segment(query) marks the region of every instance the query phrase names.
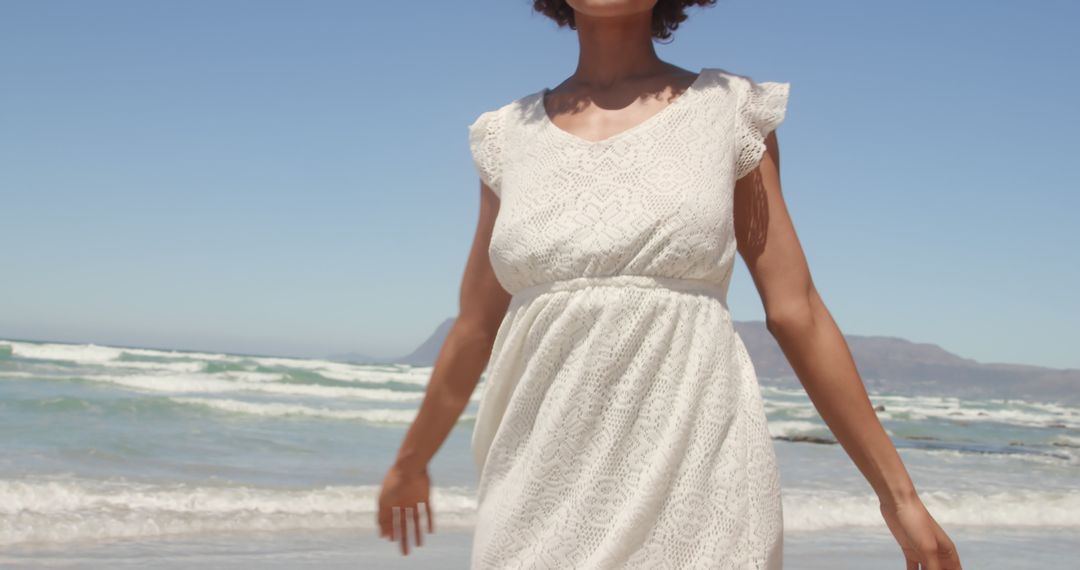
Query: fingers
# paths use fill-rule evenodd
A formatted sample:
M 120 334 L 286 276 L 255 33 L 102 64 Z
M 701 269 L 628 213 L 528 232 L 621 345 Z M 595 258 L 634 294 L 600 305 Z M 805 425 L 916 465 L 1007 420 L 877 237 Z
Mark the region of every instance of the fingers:
M 402 507 L 393 505 L 392 509 L 393 515 L 392 532 L 391 541 L 398 543 L 403 554 L 407 554 L 407 536 L 403 529 L 406 523 Z
M 906 566 L 905 570 L 919 570 L 919 565 L 918 561 L 910 558 L 905 558 L 906 562 Z
M 388 540 L 393 540 L 390 538 L 393 520 L 391 517 L 389 508 L 380 507 L 377 521 L 379 528 L 379 538 L 385 538 Z
M 420 522 L 420 509 L 419 504 L 414 508 L 406 509 L 413 512 L 411 518 L 410 516 L 415 533 L 416 546 L 422 546 L 422 528 Z
M 399 533 L 401 540 L 402 555 L 408 555 L 409 551 L 408 529 L 410 520 L 414 511 L 413 507 L 405 507 L 404 511 L 404 516 L 399 516 L 401 523 Z M 395 510 L 400 513 L 402 509 L 396 506 Z
M 426 502 L 419 502 L 414 506 L 394 506 L 389 509 L 380 510 L 378 521 L 380 530 L 380 537 L 385 537 L 390 541 L 399 543 L 403 555 L 408 555 L 410 548 L 410 525 L 413 532 L 415 546 L 423 546 L 423 541 L 420 505 L 423 505 L 423 510 L 426 514 L 428 532 L 434 532 L 434 526 L 430 505 Z

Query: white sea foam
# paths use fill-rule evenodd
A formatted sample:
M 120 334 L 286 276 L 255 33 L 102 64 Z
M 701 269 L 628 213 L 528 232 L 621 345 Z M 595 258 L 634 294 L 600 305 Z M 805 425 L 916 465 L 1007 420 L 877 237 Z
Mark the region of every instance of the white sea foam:
M 287 371 L 273 372 L 246 370 L 226 370 L 218 372 L 204 372 L 204 363 L 188 361 L 166 362 L 124 361 L 107 361 L 116 354 L 92 346 L 84 351 L 78 351 L 63 345 L 40 345 L 29 343 L 12 343 L 18 345 L 16 353 L 21 357 L 55 360 L 62 355 L 104 368 L 89 367 L 78 372 L 62 367 L 52 367 L 44 363 L 35 364 L 37 370 L 61 373 L 46 375 L 17 371 L 0 371 L 0 377 L 16 378 L 73 379 L 108 383 L 138 390 L 172 393 L 201 393 L 256 392 L 330 398 L 350 398 L 376 401 L 403 402 L 423 400 L 424 392 L 417 390 L 397 390 L 390 388 L 371 388 L 285 382 Z M 477 402 L 482 394 L 476 389 L 469 400 Z M 423 386 L 414 376 L 411 383 Z
M 963 423 L 985 422 L 1028 427 L 1045 427 L 1054 426 L 1080 430 L 1080 408 L 1057 404 L 997 399 L 964 399 L 946 396 L 908 396 L 885 394 L 869 394 L 873 406 L 884 406 L 884 410 L 877 413 L 880 419 L 922 420 L 931 419 Z M 817 417 L 816 412 L 806 394 L 800 390 L 762 386 L 766 410 L 770 412 L 781 412 L 788 416 L 799 417 Z
M 990 453 L 980 454 L 980 462 L 994 461 L 1000 462 L 1004 468 L 1017 468 L 1017 462 L 1033 463 L 1058 467 L 1080 466 L 1080 454 L 1075 449 L 1052 447 L 1039 449 L 1037 453 Z M 933 448 L 920 449 L 920 453 L 958 460 L 969 459 L 972 455 L 971 450 L 965 450 Z
M 375 389 L 307 384 L 223 380 L 214 375 L 200 374 L 191 375 L 130 375 L 124 376 L 108 375 L 86 376 L 81 378 L 86 380 L 113 384 L 139 390 L 170 393 L 208 393 L 255 392 L 328 398 L 347 398 L 376 401 L 388 401 L 401 402 L 422 400 L 424 392 L 409 392 L 386 389 Z
M 20 371 L 0 371 L 0 378 L 11 378 L 32 379 L 41 377 L 41 375 L 28 372 Z
M 1004 409 L 991 409 L 973 406 L 970 402 L 962 405 L 950 405 L 935 407 L 928 405 L 907 405 L 885 404 L 885 411 L 879 412 L 879 418 L 888 419 L 900 416 L 908 420 L 921 420 L 930 418 L 960 422 L 990 422 L 1029 427 L 1047 427 L 1051 425 L 1057 425 L 1072 429 L 1080 429 L 1080 414 L 1068 413 L 1054 413 L 1026 410 L 1019 407 Z
M 423 386 L 427 384 L 433 367 L 413 367 L 406 365 L 366 365 L 326 360 L 283 357 L 254 356 L 115 347 L 91 344 L 34 343 L 14 341 L 5 341 L 12 349 L 12 355 L 19 358 L 60 361 L 88 365 L 96 365 L 114 369 L 139 369 L 147 371 L 164 371 L 177 373 L 202 371 L 211 362 L 218 363 L 222 362 L 257 367 L 278 368 L 285 372 L 293 370 L 310 372 L 332 380 L 374 383 L 384 383 L 395 382 Z M 158 359 L 154 360 L 139 360 L 123 359 L 124 355 Z
M 251 359 L 261 366 L 268 367 L 287 368 L 312 372 L 329 379 L 343 381 L 361 381 L 371 383 L 387 383 L 393 381 L 408 384 L 427 385 L 430 374 L 430 368 L 424 373 L 415 369 L 388 370 L 385 366 L 353 364 L 326 360 L 276 357 L 258 357 Z
M 1080 527 L 1080 490 L 1052 491 L 1018 489 L 1014 490 L 982 493 L 939 491 L 920 491 L 919 496 L 936 520 L 944 526 L 963 525 L 986 527 Z M 886 528 L 880 513 L 876 496 L 871 494 L 859 495 L 833 490 L 795 490 L 783 489 L 785 529 L 796 531 L 818 530 L 846 526 L 879 526 Z
M 807 395 L 803 388 L 787 388 L 778 386 L 759 384 L 760 388 L 763 393 L 770 393 L 778 396 L 807 398 Z
M 21 358 L 68 361 L 78 363 L 100 363 L 115 360 L 122 354 L 123 349 L 93 344 L 74 344 L 32 343 L 11 341 L 4 343 L 11 346 L 13 356 Z
M 59 542 L 93 539 L 154 536 L 219 531 L 352 528 L 374 531 L 378 485 L 320 487 L 307 489 L 177 484 L 153 484 L 114 480 L 109 481 L 69 478 L 49 480 L 0 480 L 0 546 L 36 541 Z M 1080 491 L 1017 490 L 988 493 L 924 491 L 919 496 L 942 526 L 1080 528 Z M 885 527 L 875 495 L 829 490 L 783 489 L 784 531 L 793 532 L 853 527 Z M 438 528 L 471 528 L 475 521 L 475 489 L 462 487 L 434 487 L 430 499 Z
M 170 362 L 148 361 L 110 361 L 97 363 L 111 369 L 128 369 L 139 370 L 162 371 L 178 373 L 202 371 L 205 367 L 204 363 L 196 361 L 178 361 Z
M 226 412 L 246 414 L 267 417 L 277 417 L 298 416 L 342 420 L 361 420 L 373 423 L 388 424 L 407 424 L 415 420 L 417 409 L 385 409 L 347 410 L 308 406 L 296 404 L 247 402 L 238 400 L 190 397 L 171 397 L 170 400 L 179 403 L 203 406 Z M 474 419 L 472 414 L 462 414 L 460 421 Z
M 773 410 L 802 410 L 812 408 L 809 401 L 804 402 L 790 401 L 766 397 L 762 399 L 766 409 Z
M 277 382 L 285 379 L 285 375 L 278 373 L 261 372 L 237 370 L 224 371 L 226 372 L 215 373 L 213 377 L 223 377 L 232 380 L 247 382 Z
M 249 358 L 245 356 L 225 353 L 214 353 L 156 349 L 130 348 L 122 348 L 123 352 L 133 355 L 154 358 L 166 358 L 187 359 L 209 361 L 237 361 Z
M 78 479 L 44 481 L 0 480 L 0 546 L 34 541 L 63 542 L 112 538 L 129 538 L 217 531 L 353 528 L 373 530 L 379 486 L 336 486 L 307 489 L 283 489 L 243 486 L 196 486 L 184 484 L 156 484 Z M 431 501 L 437 528 L 468 528 L 474 523 L 475 497 L 469 488 L 432 488 Z
M 771 437 L 785 436 L 806 435 L 814 435 L 823 436 L 828 434 L 828 429 L 824 424 L 807 421 L 798 420 L 784 421 L 775 421 L 771 420 L 767 422 Z
M 80 364 L 94 364 L 112 366 L 173 368 L 179 366 L 202 368 L 203 364 L 199 361 L 223 361 L 238 360 L 242 357 L 224 354 L 116 347 L 94 344 L 35 343 L 14 341 L 5 341 L 12 349 L 12 355 L 19 358 L 62 361 Z M 127 361 L 121 360 L 124 354 L 163 359 L 176 359 L 176 362 L 160 361 Z
M 1057 442 L 1071 446 L 1080 447 L 1080 437 L 1063 434 L 1059 434 L 1055 439 Z

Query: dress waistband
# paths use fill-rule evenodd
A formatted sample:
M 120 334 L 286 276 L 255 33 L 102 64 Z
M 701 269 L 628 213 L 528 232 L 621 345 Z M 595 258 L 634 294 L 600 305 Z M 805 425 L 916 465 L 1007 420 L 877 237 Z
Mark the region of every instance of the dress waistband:
M 581 289 L 593 287 L 627 287 L 662 288 L 690 293 L 702 294 L 719 299 L 727 308 L 726 295 L 726 287 L 713 281 L 694 278 L 679 278 L 659 276 L 621 274 L 608 276 L 587 276 L 549 281 L 524 288 L 514 293 L 512 297 L 519 298 L 529 297 L 549 292 Z

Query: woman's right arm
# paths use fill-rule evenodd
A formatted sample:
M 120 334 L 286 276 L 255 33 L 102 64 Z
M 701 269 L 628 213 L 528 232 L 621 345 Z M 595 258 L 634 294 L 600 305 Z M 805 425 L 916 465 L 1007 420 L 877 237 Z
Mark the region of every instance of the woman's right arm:
M 381 537 L 400 541 L 403 555 L 408 554 L 405 518 L 407 512 L 413 521 L 416 545 L 422 545 L 419 504 L 424 502 L 428 516 L 428 533 L 434 530 L 429 494 L 428 464 L 457 422 L 468 403 L 490 358 L 495 336 L 512 297 L 496 280 L 488 255 L 488 247 L 501 199 L 481 181 L 479 218 L 460 287 L 458 315 L 437 356 L 427 388 L 416 417 L 405 435 L 399 451 L 384 480 L 379 500 L 378 523 Z M 396 517 L 393 511 L 396 507 L 401 509 Z

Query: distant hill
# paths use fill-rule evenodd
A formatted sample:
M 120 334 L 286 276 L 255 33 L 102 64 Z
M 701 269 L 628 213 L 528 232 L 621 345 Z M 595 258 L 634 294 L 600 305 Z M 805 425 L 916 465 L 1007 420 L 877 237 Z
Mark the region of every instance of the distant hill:
M 1010 398 L 1080 405 L 1080 370 L 1002 363 L 983 363 L 951 353 L 935 344 L 914 342 L 897 337 L 879 336 L 845 335 L 860 374 L 867 389 L 914 395 L 952 396 L 964 398 Z M 799 388 L 800 384 L 778 345 L 762 321 L 734 321 L 735 328 L 746 346 L 761 384 Z M 386 359 L 374 358 L 354 353 L 328 356 L 334 360 L 378 364 L 397 363 L 421 366 L 432 366 L 455 318 L 448 318 L 423 343 L 408 355 Z
M 447 335 L 456 318 L 452 317 L 443 321 L 429 337 L 418 347 L 409 354 L 397 357 L 384 358 L 374 357 L 360 353 L 347 353 L 327 356 L 326 359 L 365 364 L 407 364 L 413 366 L 432 366 Z
M 902 394 L 948 396 L 967 398 L 1012 398 L 1080 405 L 1080 370 L 1002 363 L 985 363 L 953 354 L 933 343 L 917 343 L 899 337 L 879 336 L 844 335 L 863 381 L 869 390 L 880 390 Z M 799 382 L 775 340 L 767 330 L 763 321 L 735 321 L 735 327 L 747 348 L 762 385 L 800 387 Z

